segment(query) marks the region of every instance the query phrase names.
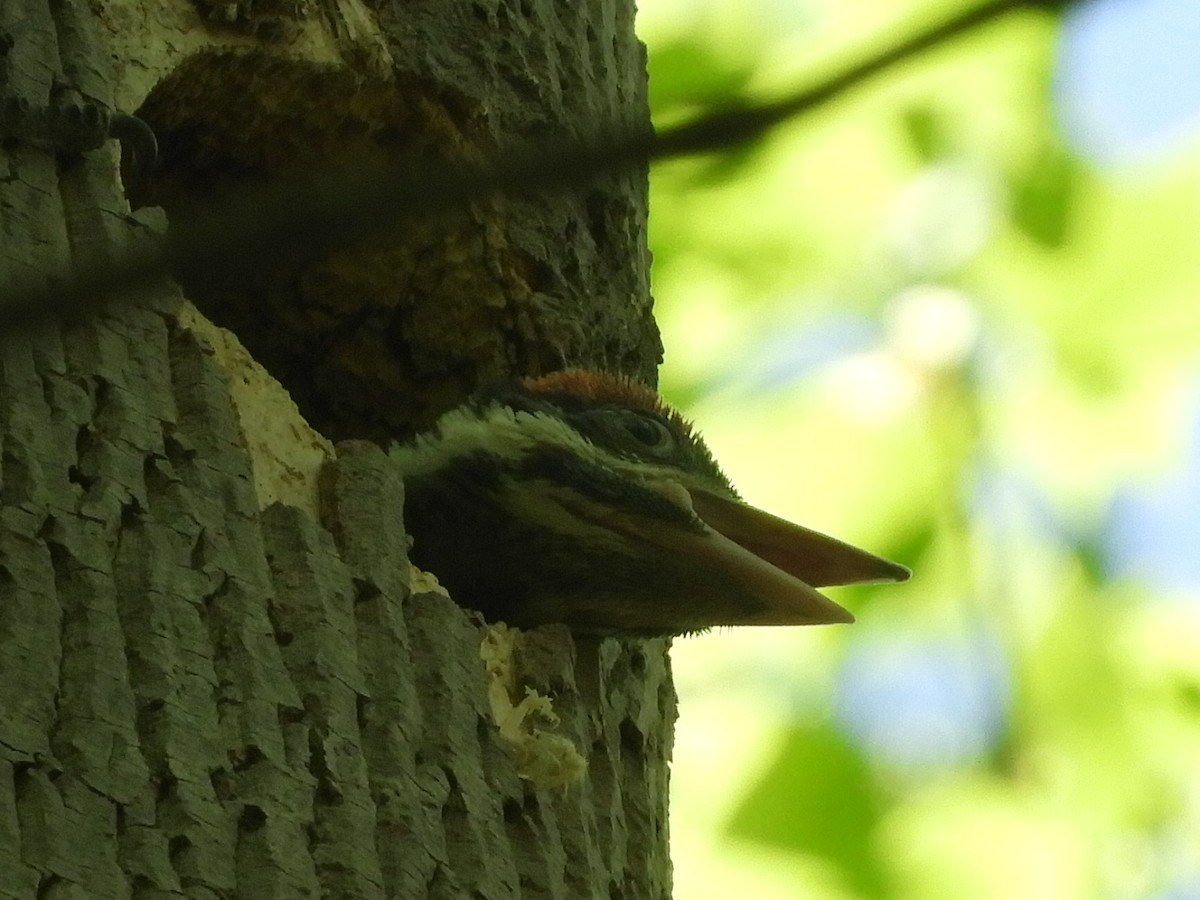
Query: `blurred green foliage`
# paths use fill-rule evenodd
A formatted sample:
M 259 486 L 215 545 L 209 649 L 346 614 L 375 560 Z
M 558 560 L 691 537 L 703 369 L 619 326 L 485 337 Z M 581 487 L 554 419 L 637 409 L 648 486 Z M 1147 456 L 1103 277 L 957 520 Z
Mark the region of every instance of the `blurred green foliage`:
M 728 159 L 692 159 L 658 167 L 652 178 L 651 229 L 656 297 L 667 350 L 663 392 L 689 409 L 748 500 L 902 560 L 917 573 L 909 585 L 847 590 L 839 598 L 860 616 L 853 628 L 713 635 L 676 643 L 682 715 L 676 748 L 672 828 L 678 900 L 733 896 L 841 898 L 1200 898 L 1200 474 L 1200 156 L 1196 140 L 1149 161 L 1103 171 L 1069 150 L 1048 99 L 1060 25 L 1052 15 L 1021 12 L 891 71 Z M 950 2 L 642 2 L 656 117 L 665 123 L 728 97 L 770 97 L 806 84 L 853 46 L 878 45 L 961 5 Z

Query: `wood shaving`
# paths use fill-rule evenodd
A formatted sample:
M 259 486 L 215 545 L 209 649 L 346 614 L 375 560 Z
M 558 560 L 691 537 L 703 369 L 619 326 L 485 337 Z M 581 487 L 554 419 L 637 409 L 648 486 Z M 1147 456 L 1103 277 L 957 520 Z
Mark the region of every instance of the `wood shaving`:
M 480 656 L 484 663 L 488 679 L 488 697 L 491 714 L 501 739 L 508 745 L 514 757 L 518 774 L 538 787 L 564 789 L 580 781 L 586 770 L 586 760 L 567 737 L 537 728 L 533 723 L 539 718 L 552 727 L 559 723 L 550 699 L 527 687 L 524 698 L 514 705 L 512 695 L 516 682 L 514 655 L 521 638 L 521 631 L 499 623 L 488 627 L 480 648 Z

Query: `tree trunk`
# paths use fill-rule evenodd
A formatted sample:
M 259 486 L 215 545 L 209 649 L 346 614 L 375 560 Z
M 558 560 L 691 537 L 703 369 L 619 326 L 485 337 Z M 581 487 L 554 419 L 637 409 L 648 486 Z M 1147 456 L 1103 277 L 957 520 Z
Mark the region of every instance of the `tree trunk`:
M 280 388 L 229 334 L 212 325 L 167 281 L 85 322 L 0 337 L 0 767 L 0 897 L 320 897 L 652 898 L 670 896 L 665 796 L 674 702 L 665 641 L 581 641 L 557 626 L 530 632 L 515 658 L 514 703 L 528 687 L 551 698 L 561 734 L 587 761 L 581 781 L 561 790 L 530 776 L 494 717 L 495 691 L 480 656 L 488 630 L 407 563 L 402 484 L 378 444 L 421 427 L 484 380 L 577 364 L 652 377 L 659 350 L 648 301 L 644 172 L 526 201 L 488 198 L 386 245 L 319 262 L 288 260 L 247 286 L 184 281 L 184 294 L 230 326 L 287 389 Z M 372 152 L 475 156 L 522 138 L 583 134 L 601 120 L 645 120 L 644 67 L 625 0 L 570 4 L 547 0 L 267 3 L 33 0 L 0 4 L 3 94 L 45 108 L 62 85 L 107 107 L 140 112 L 160 135 L 164 165 L 147 195 L 175 220 L 198 192 L 236 190 L 232 162 L 260 178 L 331 157 L 331 149 L 272 156 L 292 135 L 336 134 L 338 122 L 367 123 Z M 75 155 L 13 140 L 0 157 L 1 284 L 38 284 L 70 259 L 79 265 L 162 230 L 155 208 L 131 216 L 121 190 L 115 146 Z M 187 94 L 179 72 L 199 72 L 217 106 Z M 245 102 L 255 111 L 240 137 L 227 128 Z M 289 121 L 261 118 L 287 95 Z

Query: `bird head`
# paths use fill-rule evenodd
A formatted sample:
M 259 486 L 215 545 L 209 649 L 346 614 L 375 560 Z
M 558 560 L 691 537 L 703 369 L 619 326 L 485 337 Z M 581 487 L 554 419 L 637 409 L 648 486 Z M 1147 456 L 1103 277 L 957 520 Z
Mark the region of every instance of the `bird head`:
M 654 635 L 687 633 L 719 625 L 802 625 L 853 621 L 851 614 L 817 591 L 816 587 L 908 578 L 905 567 L 743 503 L 692 426 L 648 387 L 625 377 L 570 369 L 487 391 L 444 415 L 431 430 L 390 452 L 405 474 L 405 521 L 413 537 L 412 562 L 435 573 L 459 604 L 482 611 L 487 618 L 526 627 L 561 621 L 579 633 Z

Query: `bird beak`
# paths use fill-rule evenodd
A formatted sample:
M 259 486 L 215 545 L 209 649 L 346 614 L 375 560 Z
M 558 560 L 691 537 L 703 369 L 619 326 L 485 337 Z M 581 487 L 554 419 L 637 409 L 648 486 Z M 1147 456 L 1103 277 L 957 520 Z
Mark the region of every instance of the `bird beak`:
M 844 585 L 861 583 L 903 581 L 910 577 L 910 571 L 903 566 L 831 537 L 795 524 L 733 499 L 699 490 L 690 490 L 689 494 L 694 511 L 710 527 L 762 559 L 814 587 Z
M 868 582 L 905 580 L 910 574 L 907 568 L 820 533 L 802 527 L 730 498 L 676 484 L 658 487 L 677 503 L 686 504 L 706 526 L 706 534 L 696 534 L 673 529 L 659 531 L 645 538 L 675 554 L 696 559 L 697 564 L 714 567 L 763 601 L 764 607 L 746 618 L 713 624 L 742 625 L 798 625 L 854 622 L 853 615 L 814 589 L 819 586 Z

